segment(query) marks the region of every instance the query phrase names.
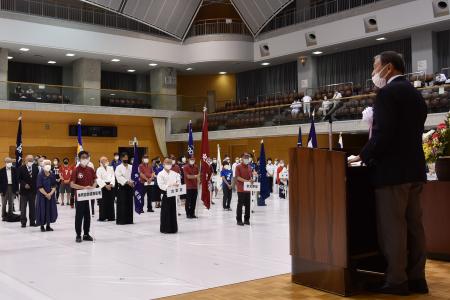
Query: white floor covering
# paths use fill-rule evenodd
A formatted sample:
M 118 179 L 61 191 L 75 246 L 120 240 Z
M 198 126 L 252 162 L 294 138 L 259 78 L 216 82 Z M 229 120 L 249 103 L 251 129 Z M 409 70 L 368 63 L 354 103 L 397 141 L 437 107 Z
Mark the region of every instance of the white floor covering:
M 220 198 L 210 211 L 200 209 L 196 220 L 185 219 L 184 209 L 178 219 L 179 232 L 171 236 L 159 233 L 159 209 L 154 213 L 135 214 L 133 225 L 118 226 L 114 223 L 96 222 L 98 214 L 92 219 L 91 234 L 96 238 L 95 242 L 75 243 L 74 220 L 75 211 L 67 206 L 58 206 L 59 218 L 53 226 L 55 231 L 42 233 L 39 228 L 20 228 L 20 223 L 0 223 L 0 300 L 57 299 L 65 300 L 116 299 L 126 300 L 139 299 L 151 299 L 282 274 L 290 272 L 288 208 L 287 200 L 273 196 L 267 200 L 268 206 L 256 208 L 251 217 L 251 226 L 240 227 L 236 225 L 235 214 L 237 195 L 233 194 L 232 212 L 223 211 Z

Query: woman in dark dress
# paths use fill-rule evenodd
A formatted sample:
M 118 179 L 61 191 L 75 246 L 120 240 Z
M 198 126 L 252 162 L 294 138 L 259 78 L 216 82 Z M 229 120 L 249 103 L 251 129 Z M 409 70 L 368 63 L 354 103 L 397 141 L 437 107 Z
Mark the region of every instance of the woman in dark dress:
M 171 170 L 172 166 L 172 160 L 167 157 L 164 161 L 164 168 L 158 175 L 157 179 L 158 185 L 161 190 L 163 195 L 161 208 L 160 227 L 160 233 L 177 233 L 178 229 L 177 222 L 177 216 L 176 197 L 167 197 L 167 188 L 175 186 L 179 186 L 181 182 L 179 174 Z
M 54 231 L 50 226 L 50 224 L 55 222 L 58 215 L 57 211 L 56 196 L 55 197 L 57 183 L 55 176 L 51 171 L 51 161 L 46 159 L 43 163 L 43 170 L 38 174 L 37 181 L 37 186 L 36 186 L 38 190 L 36 202 L 36 224 L 41 226 L 41 232 L 48 231 Z

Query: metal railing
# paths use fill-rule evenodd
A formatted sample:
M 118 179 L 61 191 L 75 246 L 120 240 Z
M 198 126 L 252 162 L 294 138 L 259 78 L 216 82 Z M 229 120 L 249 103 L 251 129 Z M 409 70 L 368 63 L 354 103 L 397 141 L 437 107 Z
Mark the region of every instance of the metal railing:
M 140 22 L 109 11 L 94 7 L 87 7 L 86 5 L 76 6 L 72 6 L 55 1 L 39 0 L 0 0 L 0 10 L 13 12 L 36 16 L 76 22 L 87 24 L 132 31 L 154 35 L 168 37 L 166 34 Z
M 210 19 L 200 20 L 193 23 L 188 33 L 187 37 L 191 37 L 195 36 L 215 34 L 228 34 L 251 35 L 245 24 L 239 19 L 234 19 L 218 18 L 216 19 Z
M 262 32 L 266 32 L 275 30 L 292 25 L 306 22 L 315 19 L 337 13 L 381 1 L 383 0 L 334 0 L 332 1 L 327 1 L 324 3 L 317 5 L 300 9 L 293 8 L 284 11 L 279 14 L 268 23 L 265 27 Z

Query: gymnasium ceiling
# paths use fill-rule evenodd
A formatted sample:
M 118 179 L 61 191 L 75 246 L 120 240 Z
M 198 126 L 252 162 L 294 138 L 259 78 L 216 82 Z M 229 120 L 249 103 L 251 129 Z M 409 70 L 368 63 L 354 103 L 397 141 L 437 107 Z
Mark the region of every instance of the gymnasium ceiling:
M 184 39 L 198 11 L 202 5 L 206 5 L 213 3 L 228 1 L 232 4 L 248 28 L 255 37 L 263 28 L 276 14 L 294 0 L 81 0 L 81 1 L 96 5 L 131 18 L 148 25 L 180 40 Z

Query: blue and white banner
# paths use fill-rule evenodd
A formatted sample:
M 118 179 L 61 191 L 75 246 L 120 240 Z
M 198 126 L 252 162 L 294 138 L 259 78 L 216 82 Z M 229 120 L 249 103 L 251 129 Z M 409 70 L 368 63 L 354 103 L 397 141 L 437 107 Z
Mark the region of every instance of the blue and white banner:
M 139 214 L 143 213 L 144 201 L 144 186 L 139 179 L 140 179 L 139 168 L 140 160 L 138 151 L 137 146 L 137 141 L 135 137 L 134 144 L 134 153 L 133 158 L 134 156 L 132 167 L 132 172 L 131 177 L 134 183 L 134 189 L 133 187 L 134 197 L 135 211 Z
M 188 148 L 187 150 L 189 158 L 194 156 L 194 145 L 193 140 L 192 127 L 192 123 L 193 122 L 189 121 L 188 128 L 189 137 L 188 138 Z

